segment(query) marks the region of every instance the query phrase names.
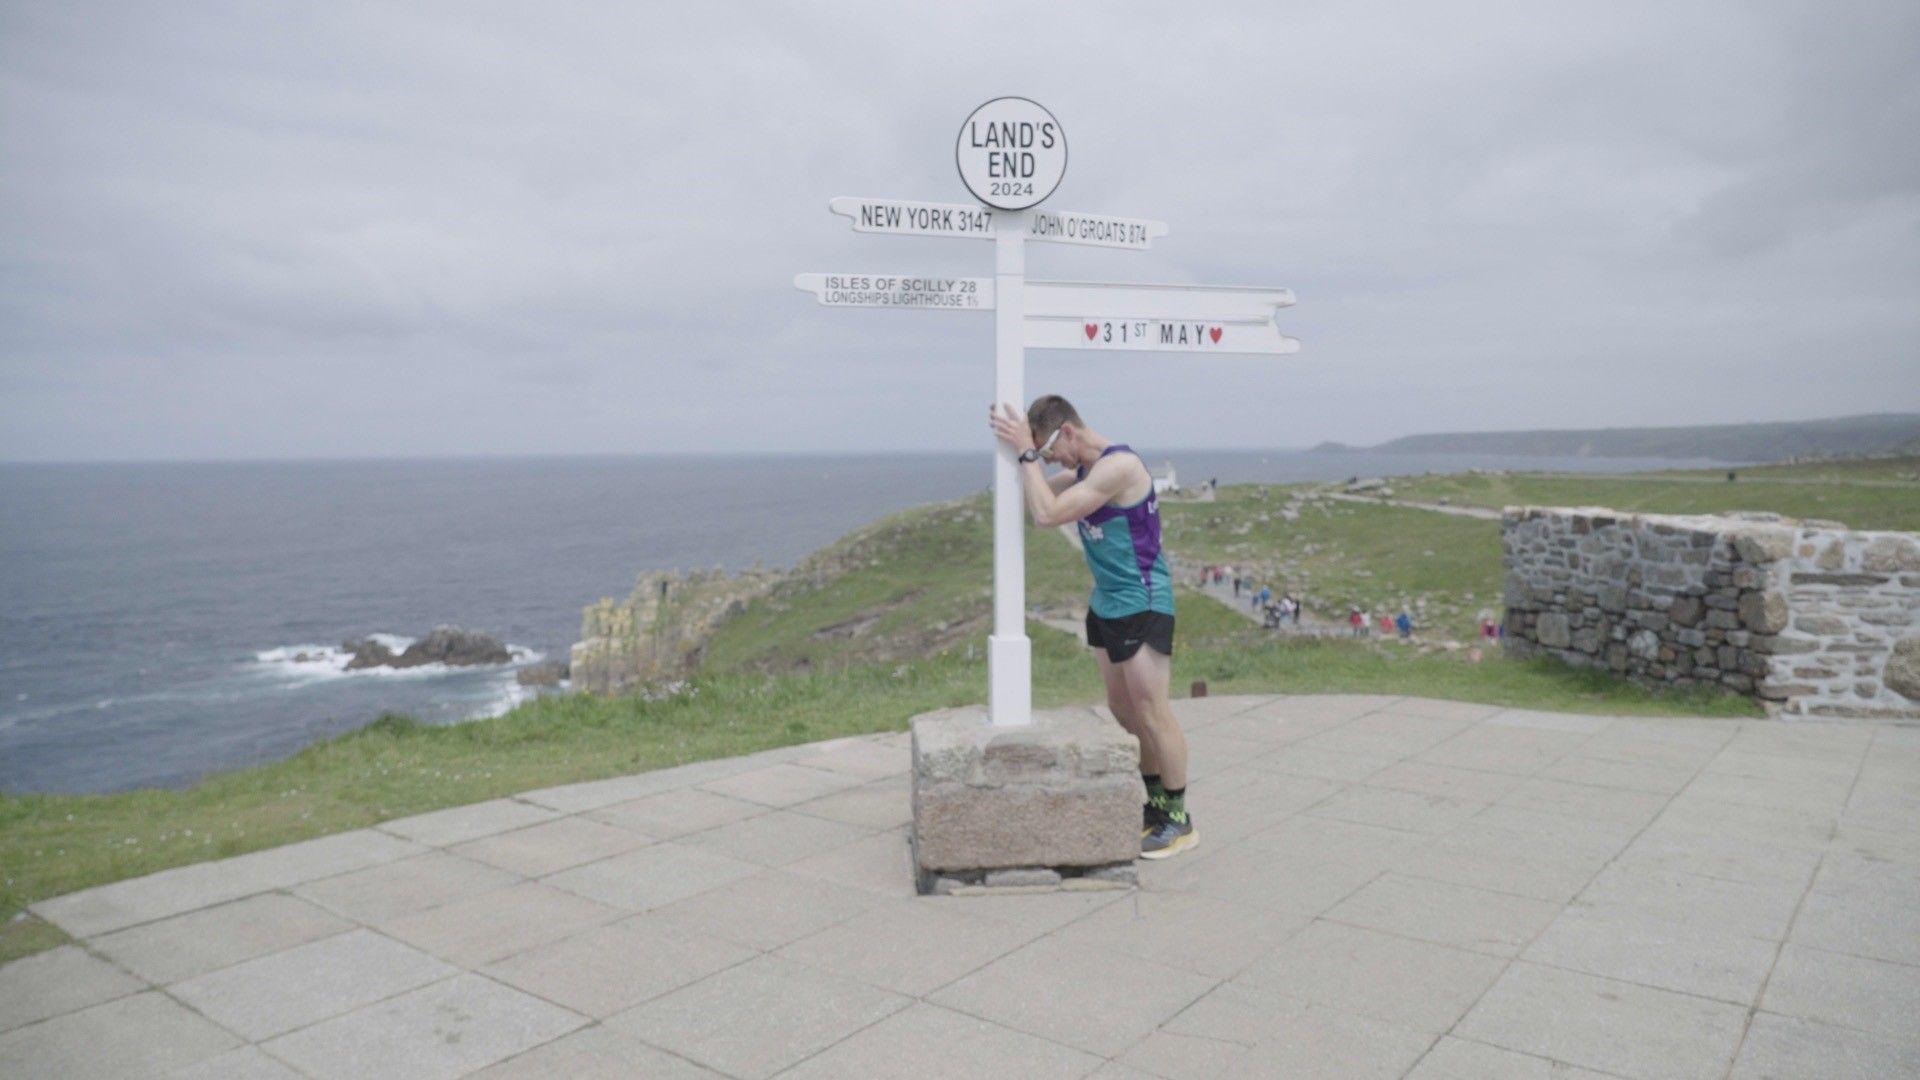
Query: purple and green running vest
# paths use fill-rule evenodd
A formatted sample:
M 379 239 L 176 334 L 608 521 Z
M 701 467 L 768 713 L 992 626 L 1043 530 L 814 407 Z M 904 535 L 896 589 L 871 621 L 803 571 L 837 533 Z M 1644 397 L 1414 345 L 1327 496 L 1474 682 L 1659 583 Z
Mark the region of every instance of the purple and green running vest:
M 1089 608 L 1100 618 L 1117 618 L 1146 611 L 1174 614 L 1174 597 L 1168 567 L 1161 550 L 1161 526 L 1156 493 L 1151 490 L 1140 502 L 1122 508 L 1106 504 L 1078 521 L 1078 531 L 1094 583 Z M 1116 444 L 1102 452 L 1101 457 L 1116 453 L 1133 453 L 1129 446 Z M 1084 480 L 1087 469 L 1079 468 L 1076 475 Z

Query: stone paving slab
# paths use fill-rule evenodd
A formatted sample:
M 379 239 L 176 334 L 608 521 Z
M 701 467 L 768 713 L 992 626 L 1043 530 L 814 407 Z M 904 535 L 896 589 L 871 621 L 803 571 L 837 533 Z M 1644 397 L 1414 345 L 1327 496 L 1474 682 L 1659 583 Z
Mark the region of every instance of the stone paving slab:
M 259 1041 L 455 974 L 454 968 L 422 952 L 363 928 L 215 971 L 175 985 L 168 993 L 212 1020 L 250 1040 Z
M 732 1076 L 764 1078 L 795 1064 L 910 1004 L 910 999 L 773 956 L 764 956 L 612 1017 L 608 1026 Z
M 867 784 L 797 804 L 790 808 L 795 812 L 853 825 L 876 831 L 893 830 L 909 825 L 912 820 L 909 785 L 897 777 L 892 779 Z
M 172 983 L 348 930 L 353 924 L 311 903 L 283 893 L 266 893 L 101 936 L 91 943 L 95 950 L 135 975 L 155 984 Z
M 590 815 L 595 820 L 661 839 L 672 839 L 768 812 L 765 806 L 708 792 L 696 787 L 676 791 L 655 793 L 629 801 L 600 808 Z
M 0 1032 L 95 1005 L 148 988 L 146 983 L 114 965 L 104 961 L 77 946 L 66 945 L 0 967 Z
M 0 1076 L 748 1076 L 1276 1076 L 1538 1078 L 1920 1075 L 1920 740 L 1920 731 L 1877 725 L 1597 717 L 1368 694 L 1177 701 L 1196 749 L 1191 804 L 1204 842 L 1178 859 L 1139 864 L 1139 891 L 916 897 L 908 845 L 908 741 L 900 734 L 841 740 L 538 791 L 88 890 L 33 905 L 77 942 L 0 968 Z
M 1174 1077 L 1399 1077 L 1435 1042 L 1429 1033 L 1329 1007 L 1305 1002 L 1236 981 L 1222 984 L 1127 1053 L 1121 1060 L 1154 1075 Z
M 484 969 L 493 978 L 587 1016 L 601 1018 L 707 977 L 758 955 L 754 949 L 696 933 L 654 916 L 640 915 L 519 953 Z
M 76 937 L 90 937 L 228 901 L 402 858 L 425 850 L 421 845 L 374 830 L 360 830 L 227 859 L 179 867 L 143 877 L 104 885 L 32 905 L 32 911 Z
M 1536 938 L 1562 909 L 1550 902 L 1386 872 L 1327 911 L 1326 919 L 1489 955 L 1511 957 Z
M 512 873 L 438 850 L 304 884 L 292 889 L 293 894 L 361 924 L 370 926 L 517 883 L 520 879 Z
M 187 1065 L 241 1045 L 242 1040 L 158 991 L 148 991 L 30 1024 L 0 1036 L 0 1075 L 13 1080 L 78 1080 L 91 1077 L 127 1077 L 151 1075 Z
M 1218 982 L 1213 978 L 1084 946 L 1047 939 L 1031 944 L 955 982 L 930 997 L 934 1003 L 1106 1057 L 1116 1056 L 1187 1007 Z
M 1741 1041 L 1748 1013 L 1737 1006 L 1520 961 L 1514 964 L 1454 1030 L 1460 1036 L 1625 1077 L 1641 1078 L 1722 1076 Z
M 1730 1080 L 1758 1080 L 1762 1078 L 1811 1077 L 1886 1078 L 1920 1076 L 1920 1040 L 1887 1038 L 1846 1028 L 1761 1012 L 1753 1017 Z
M 776 955 L 905 995 L 922 996 L 994 961 L 1031 940 L 1039 933 L 976 914 L 958 905 L 936 906 L 909 901 L 888 901 L 865 911 L 857 917 L 783 947 Z
M 832 851 L 871 834 L 872 830 L 819 817 L 786 811 L 777 811 L 748 818 L 684 837 L 681 842 L 744 861 L 770 867 L 780 867 L 812 855 Z
M 435 847 L 444 847 L 519 828 L 559 816 L 559 811 L 515 799 L 496 799 L 490 801 L 432 812 L 382 823 L 379 828 L 383 831 Z
M 722 1075 L 605 1026 L 594 1026 L 574 1032 L 470 1075 L 483 1080 L 619 1080 L 724 1080 Z
M 1778 943 L 1709 926 L 1689 925 L 1630 909 L 1608 909 L 1576 906 L 1565 909 L 1545 932 L 1536 937 L 1523 955 L 1529 961 L 1746 1006 L 1753 1006 L 1778 954 Z
M 1098 1057 L 960 1013 L 922 1002 L 868 1027 L 782 1075 L 793 1080 L 841 1080 L 848 1077 L 905 1077 L 959 1080 L 996 1076 L 1042 1079 L 1083 1077 L 1103 1063 Z
M 861 783 L 863 778 L 823 768 L 815 768 L 789 763 L 781 763 L 750 772 L 736 774 L 701 784 L 703 790 L 770 807 L 781 808 L 823 796 Z
M 167 1080 L 302 1080 L 302 1075 L 283 1063 L 268 1056 L 256 1046 L 249 1045 L 240 1047 L 167 1073 Z
M 635 912 L 653 909 L 757 873 L 757 865 L 678 842 L 664 842 L 567 870 L 544 879 L 546 884 L 608 906 Z
M 451 849 L 457 854 L 526 877 L 537 877 L 632 850 L 654 842 L 651 837 L 581 817 L 565 817 L 467 842 Z
M 584 1017 L 478 976 L 465 973 L 270 1041 L 261 1046 L 267 1053 L 312 1076 L 337 1080 L 435 1080 L 460 1076 L 556 1038 L 585 1024 Z
M 885 901 L 871 892 L 780 870 L 766 870 L 657 909 L 655 916 L 712 936 L 769 952 L 849 919 Z
M 377 925 L 386 934 L 463 967 L 474 968 L 624 916 L 623 911 L 541 883 L 525 882 Z
M 1449 1030 L 1499 977 L 1508 965 L 1501 959 L 1446 946 L 1319 919 L 1251 965 L 1236 981 L 1302 1000 L 1436 1034 Z

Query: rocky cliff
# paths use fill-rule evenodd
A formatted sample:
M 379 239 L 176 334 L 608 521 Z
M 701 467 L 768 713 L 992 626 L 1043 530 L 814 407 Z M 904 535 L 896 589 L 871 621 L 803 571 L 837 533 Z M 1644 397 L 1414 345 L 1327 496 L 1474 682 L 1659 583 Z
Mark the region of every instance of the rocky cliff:
M 571 678 L 574 689 L 610 695 L 645 683 L 685 676 L 697 664 L 702 644 L 720 622 L 769 590 L 783 575 L 757 568 L 733 576 L 716 569 L 686 573 L 663 571 L 642 574 L 626 600 L 604 599 L 584 609 L 581 640 L 571 648 Z

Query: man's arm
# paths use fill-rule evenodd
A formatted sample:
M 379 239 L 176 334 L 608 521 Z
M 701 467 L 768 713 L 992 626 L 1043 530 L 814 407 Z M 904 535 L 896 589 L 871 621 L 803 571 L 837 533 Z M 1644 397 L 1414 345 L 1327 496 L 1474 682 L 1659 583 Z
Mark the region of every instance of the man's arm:
M 1051 486 L 1039 461 L 1020 465 L 1025 502 L 1036 527 L 1049 528 L 1078 520 L 1111 501 L 1123 488 L 1127 479 L 1124 461 L 1110 458 L 1096 463 L 1085 478 L 1057 492 Z
M 1052 527 L 1079 519 L 1112 499 L 1125 486 L 1125 473 L 1121 459 L 1103 459 L 1095 463 L 1083 480 L 1063 487 L 1055 487 L 1056 478 L 1049 480 L 1040 461 L 1029 461 L 1019 466 L 1026 506 L 1038 527 Z M 1016 455 L 1034 448 L 1032 434 L 1023 416 L 1010 404 L 989 408 L 990 426 L 1000 440 L 1006 443 Z

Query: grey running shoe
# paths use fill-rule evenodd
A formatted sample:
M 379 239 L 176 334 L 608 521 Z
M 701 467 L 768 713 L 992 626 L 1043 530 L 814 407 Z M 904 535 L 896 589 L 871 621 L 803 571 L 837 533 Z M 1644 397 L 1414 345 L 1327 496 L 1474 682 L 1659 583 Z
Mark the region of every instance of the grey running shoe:
M 1150 801 L 1143 803 L 1143 813 L 1141 834 L 1143 839 L 1152 832 L 1159 823 L 1165 820 L 1163 812 Z
M 1198 844 L 1199 836 L 1190 816 L 1186 821 L 1176 822 L 1163 817 L 1143 839 L 1141 857 L 1147 859 L 1161 859 L 1173 856 Z

